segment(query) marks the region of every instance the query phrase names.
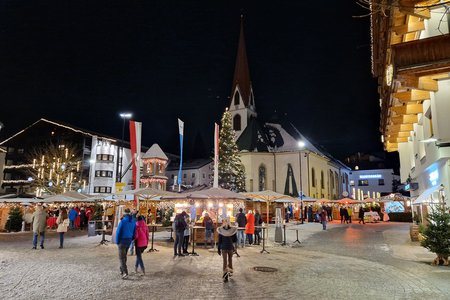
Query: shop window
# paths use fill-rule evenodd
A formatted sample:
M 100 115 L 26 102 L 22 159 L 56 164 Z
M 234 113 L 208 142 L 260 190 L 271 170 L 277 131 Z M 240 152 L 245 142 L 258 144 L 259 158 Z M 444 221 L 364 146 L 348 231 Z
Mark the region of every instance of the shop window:
M 384 186 L 385 185 L 384 180 L 385 179 L 378 179 L 378 185 L 380 186 Z
M 369 185 L 368 180 L 358 180 L 358 186 L 368 186 Z

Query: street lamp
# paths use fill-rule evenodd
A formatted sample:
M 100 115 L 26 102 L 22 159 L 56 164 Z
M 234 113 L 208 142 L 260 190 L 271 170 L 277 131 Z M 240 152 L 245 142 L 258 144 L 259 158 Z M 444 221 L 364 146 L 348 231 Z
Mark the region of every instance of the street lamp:
M 125 124 L 126 120 L 128 120 L 132 118 L 132 113 L 128 112 L 122 112 L 124 113 L 119 113 L 119 115 L 123 120 L 122 132 L 121 143 L 121 148 L 120 154 L 117 161 L 117 173 L 116 180 L 117 182 L 121 182 L 122 177 L 123 161 L 123 157 L 124 149 L 123 151 L 124 143 L 124 136 Z
M 303 199 L 302 180 L 302 160 L 301 156 L 302 152 L 301 151 L 305 146 L 305 142 L 301 141 L 298 141 L 298 146 L 300 149 L 299 155 L 300 173 L 300 179 L 299 177 L 300 185 L 300 197 L 301 203 L 300 212 L 301 220 L 301 224 L 304 224 L 303 205 Z

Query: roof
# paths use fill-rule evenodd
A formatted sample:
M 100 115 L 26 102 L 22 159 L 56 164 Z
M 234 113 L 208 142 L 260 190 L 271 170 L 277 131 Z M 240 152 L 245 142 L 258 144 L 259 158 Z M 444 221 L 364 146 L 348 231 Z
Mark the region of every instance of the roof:
M 168 160 L 168 158 L 162 150 L 159 145 L 155 143 L 155 144 L 152 145 L 143 156 L 142 159 L 157 158 L 165 160 Z
M 245 40 L 243 26 L 243 18 L 241 15 L 240 33 L 235 69 L 231 94 L 232 98 L 237 86 L 238 88 L 244 103 L 246 107 L 249 105 L 251 92 L 251 84 L 250 75 L 247 57 L 246 50 Z
M 212 163 L 212 159 L 208 158 L 203 158 L 199 159 L 195 159 L 191 160 L 183 161 L 182 169 L 185 170 L 194 169 L 198 169 L 208 164 Z M 179 160 L 178 160 L 170 162 L 166 170 L 167 171 L 174 171 L 179 169 Z
M 308 150 L 322 156 L 326 157 L 334 163 L 339 165 L 343 168 L 350 170 L 350 168 L 340 161 L 336 159 L 324 149 L 318 145 L 314 143 L 300 132 L 294 125 L 285 118 L 284 118 L 277 123 L 273 122 L 262 122 L 257 118 L 251 117 L 248 124 L 236 142 L 240 151 L 259 152 L 280 152 L 299 151 L 303 149 Z M 298 145 L 299 141 L 305 142 L 305 146 L 301 149 Z

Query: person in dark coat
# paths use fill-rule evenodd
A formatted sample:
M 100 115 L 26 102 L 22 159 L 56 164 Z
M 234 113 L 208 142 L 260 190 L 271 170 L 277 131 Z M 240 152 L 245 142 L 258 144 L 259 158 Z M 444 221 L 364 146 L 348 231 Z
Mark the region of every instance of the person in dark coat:
M 81 230 L 85 229 L 86 223 L 87 225 L 87 220 L 85 208 L 83 207 L 81 207 L 79 215 L 80 217 L 80 228 Z
M 243 246 L 245 245 L 245 241 L 244 230 L 247 223 L 247 219 L 244 213 L 242 208 L 239 208 L 239 212 L 236 216 L 236 220 L 238 227 L 242 228 L 243 229 L 238 229 L 237 234 L 237 243 Z
M 341 206 L 339 211 L 341 220 L 341 224 L 344 223 L 345 219 L 345 214 L 344 210 L 346 211 L 343 206 Z
M 174 230 L 176 234 L 176 237 L 174 245 L 174 256 L 181 256 L 181 257 L 185 256 L 182 252 L 182 246 L 184 238 L 184 233 L 188 224 L 186 223 L 185 216 L 187 216 L 187 214 L 184 210 L 181 214 L 176 215 L 176 216 L 173 223 Z
M 308 209 L 308 222 L 313 222 L 313 211 L 311 206 L 309 206 Z
M 359 223 L 360 225 L 362 221 L 363 224 L 365 224 L 364 217 L 364 208 L 362 207 L 360 207 L 358 214 L 359 219 Z
M 255 221 L 254 220 L 255 228 L 254 234 L 255 238 L 255 245 L 260 245 L 261 235 L 260 237 L 261 229 L 256 226 L 261 226 L 262 222 L 262 218 L 258 210 L 256 210 L 255 213 L 254 217 Z
M 227 282 L 229 278 L 233 273 L 232 257 L 234 250 L 234 244 L 237 241 L 236 234 L 237 229 L 235 227 L 231 227 L 228 219 L 224 219 L 222 226 L 217 229 L 219 235 L 218 246 L 218 254 L 223 256 L 223 275 L 222 277 L 224 282 Z

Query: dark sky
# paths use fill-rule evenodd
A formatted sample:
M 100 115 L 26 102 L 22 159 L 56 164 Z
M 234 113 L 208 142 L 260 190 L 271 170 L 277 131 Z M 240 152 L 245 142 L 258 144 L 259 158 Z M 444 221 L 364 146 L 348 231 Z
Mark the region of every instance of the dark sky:
M 177 116 L 185 121 L 186 148 L 192 148 L 194 137 L 200 133 L 208 147 L 212 143 L 213 123 L 218 120 L 229 101 L 239 32 L 240 12 L 244 11 L 247 52 L 258 114 L 268 119 L 274 111 L 288 116 L 300 131 L 338 157 L 359 151 L 365 152 L 382 150 L 378 132 L 379 112 L 376 80 L 371 77 L 369 18 L 356 19 L 351 16 L 367 13 L 356 5 L 354 0 L 332 1 L 174 1 L 32 1 L 2 0 L 0 4 L 0 120 L 6 127 L 0 133 L 0 140 L 5 138 L 42 117 L 64 121 L 80 127 L 119 137 L 121 133 L 122 122 L 118 115 L 120 111 L 133 111 L 136 120 L 143 122 L 143 144 L 149 146 L 156 141 L 167 151 L 177 152 Z

